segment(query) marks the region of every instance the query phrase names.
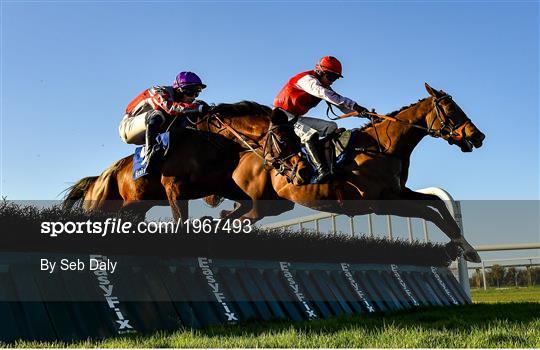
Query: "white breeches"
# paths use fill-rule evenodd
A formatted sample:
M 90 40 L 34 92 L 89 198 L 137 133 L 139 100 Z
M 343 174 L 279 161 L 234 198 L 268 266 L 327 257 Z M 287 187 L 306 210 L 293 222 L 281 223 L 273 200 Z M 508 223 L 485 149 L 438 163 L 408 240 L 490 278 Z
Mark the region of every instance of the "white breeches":
M 147 114 L 154 112 L 150 111 L 137 115 L 138 116 L 133 116 L 126 114 L 121 121 L 119 127 L 119 135 L 123 142 L 130 144 L 141 145 L 145 143 L 146 120 Z

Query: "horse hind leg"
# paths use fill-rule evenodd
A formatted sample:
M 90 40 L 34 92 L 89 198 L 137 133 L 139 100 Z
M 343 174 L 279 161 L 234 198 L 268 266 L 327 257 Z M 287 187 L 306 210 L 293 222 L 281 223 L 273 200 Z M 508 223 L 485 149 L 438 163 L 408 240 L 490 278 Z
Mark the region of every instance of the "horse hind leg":
M 141 222 L 145 220 L 146 214 L 150 209 L 153 205 L 148 202 L 150 201 L 140 200 L 133 200 L 129 201 L 124 201 L 119 211 L 120 215 L 126 215 L 132 218 L 137 221 Z

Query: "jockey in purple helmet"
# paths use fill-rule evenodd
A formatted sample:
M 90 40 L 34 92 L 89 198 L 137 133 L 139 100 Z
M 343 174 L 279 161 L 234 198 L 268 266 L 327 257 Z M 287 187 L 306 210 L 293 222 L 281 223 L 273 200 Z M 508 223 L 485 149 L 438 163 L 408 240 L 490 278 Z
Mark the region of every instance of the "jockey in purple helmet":
M 188 113 L 198 112 L 204 114 L 208 111 L 209 107 L 204 101 L 195 99 L 206 86 L 197 74 L 185 71 L 178 74 L 172 86 L 154 86 L 140 93 L 127 107 L 119 128 L 120 137 L 125 143 L 138 145 L 145 144 L 144 155 L 144 161 L 149 169 L 150 160 L 155 153 L 156 139 L 157 136 L 164 126 L 168 126 L 167 119 L 176 116 L 182 117 Z

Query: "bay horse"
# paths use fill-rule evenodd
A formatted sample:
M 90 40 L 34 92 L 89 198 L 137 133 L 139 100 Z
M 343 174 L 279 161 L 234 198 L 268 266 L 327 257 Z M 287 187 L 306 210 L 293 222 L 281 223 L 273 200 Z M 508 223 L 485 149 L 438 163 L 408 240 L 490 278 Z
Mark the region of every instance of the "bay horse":
M 248 154 L 243 156 L 234 174 L 235 182 L 253 199 L 253 209 L 245 216 L 255 222 L 268 215 L 277 215 L 281 209 L 290 210 L 297 203 L 316 210 L 351 216 L 373 213 L 380 215 L 391 215 L 422 218 L 434 223 L 442 231 L 462 250 L 466 261 L 480 262 L 480 258 L 475 250 L 463 237 L 457 224 L 442 201 L 438 197 L 413 191 L 406 186 L 411 153 L 421 140 L 428 135 L 441 138 L 450 144 L 454 144 L 466 153 L 482 146 L 485 136 L 474 124 L 451 97 L 444 92 L 433 89 L 426 82 L 425 87 L 430 96 L 390 114 L 389 118 L 376 121 L 367 125 L 359 130 L 359 135 L 353 141 L 353 155 L 341 175 L 324 184 L 311 184 L 296 186 L 286 181 L 283 177 L 275 176 L 275 171 L 266 171 L 259 160 Z M 276 201 L 286 201 L 282 206 L 275 206 Z M 223 211 L 223 217 L 229 215 L 229 211 Z M 209 197 L 207 201 L 217 198 Z
M 227 198 L 238 198 L 240 204 L 249 199 L 230 179 L 240 156 L 241 148 L 235 142 L 211 135 L 203 135 L 197 131 L 188 129 L 182 130 L 171 130 L 169 154 L 158 170 L 134 181 L 132 175 L 133 155 L 122 158 L 107 169 L 100 176 L 86 177 L 70 187 L 64 201 L 64 208 L 68 209 L 76 205 L 80 206 L 85 212 L 102 211 L 110 212 L 127 211 L 136 213 L 142 218 L 149 209 L 156 205 L 171 205 L 176 219 L 186 220 L 188 213 L 187 199 L 204 197 L 211 188 Z M 176 184 L 173 188 L 169 184 L 172 178 Z
M 87 212 L 98 211 L 116 212 L 122 210 L 138 213 L 143 217 L 146 212 L 155 205 L 170 205 L 174 219 L 186 220 L 188 216 L 188 200 L 201 198 L 213 194 L 235 200 L 238 204 L 235 213 L 230 213 L 234 219 L 252 210 L 250 197 L 237 186 L 232 176 L 243 153 L 254 154 L 266 167 L 279 166 L 281 174 L 293 173 L 294 163 L 300 157 L 289 151 L 282 140 L 285 131 L 270 123 L 270 108 L 248 101 L 244 101 L 234 104 L 221 104 L 215 107 L 210 114 L 196 121 L 188 120 L 192 128 L 179 128 L 175 127 L 171 128 L 170 148 L 158 171 L 136 180 L 132 178 L 133 154 L 116 162 L 100 175 L 83 178 L 68 189 L 64 201 L 64 208 L 68 209 L 78 205 Z M 286 153 L 284 159 L 279 156 Z

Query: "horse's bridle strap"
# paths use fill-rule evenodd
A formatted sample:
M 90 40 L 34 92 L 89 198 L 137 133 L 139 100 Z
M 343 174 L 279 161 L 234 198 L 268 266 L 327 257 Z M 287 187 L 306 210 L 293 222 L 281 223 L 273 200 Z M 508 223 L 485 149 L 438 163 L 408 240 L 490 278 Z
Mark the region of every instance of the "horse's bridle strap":
M 438 131 L 430 127 L 429 128 L 409 122 L 409 121 L 402 120 L 392 116 L 384 115 L 372 112 L 364 112 L 363 114 L 379 118 L 388 120 L 392 122 L 397 122 L 403 124 L 426 131 L 430 135 L 437 137 L 442 136 L 442 131 L 447 125 L 445 121 L 449 118 L 443 118 L 440 114 L 444 115 L 444 111 L 440 110 L 439 102 L 447 98 L 452 98 L 451 95 L 444 95 L 444 96 L 437 98 L 433 100 L 435 108 L 437 118 L 441 121 L 442 126 Z M 456 129 L 452 128 L 450 132 L 451 135 L 454 140 L 458 141 L 463 136 L 460 136 L 462 131 L 470 121 L 468 118 L 464 123 L 460 124 Z M 360 115 L 357 111 L 349 113 L 340 116 L 335 119 L 343 119 L 351 117 Z
M 266 162 L 265 158 L 258 153 L 256 149 L 255 149 L 245 140 L 241 134 L 240 134 L 230 126 L 223 122 L 216 113 L 212 116 L 226 129 L 230 132 L 246 146 L 250 151 L 254 153 L 263 160 L 264 164 Z
M 272 147 L 271 145 L 267 145 L 271 142 L 275 142 L 274 139 L 276 137 L 273 132 L 273 129 L 277 127 L 270 125 L 267 137 L 265 142 L 263 146 L 262 155 L 246 141 L 242 135 L 229 125 L 225 123 L 222 119 L 220 119 L 218 114 L 214 114 L 213 117 L 215 119 L 221 124 L 221 126 L 230 132 L 245 145 L 248 149 L 259 157 L 263 161 L 263 165 L 267 163 L 266 154 L 267 156 L 267 147 Z M 276 159 L 281 162 L 281 167 L 289 168 L 284 164 L 284 160 L 288 159 L 294 155 L 294 153 L 282 159 Z M 268 159 L 272 165 L 276 160 L 270 152 L 272 159 Z M 261 147 L 258 143 L 257 147 Z

